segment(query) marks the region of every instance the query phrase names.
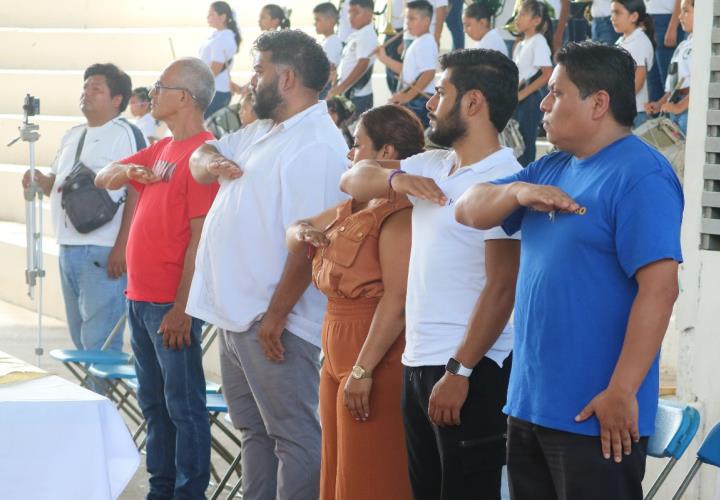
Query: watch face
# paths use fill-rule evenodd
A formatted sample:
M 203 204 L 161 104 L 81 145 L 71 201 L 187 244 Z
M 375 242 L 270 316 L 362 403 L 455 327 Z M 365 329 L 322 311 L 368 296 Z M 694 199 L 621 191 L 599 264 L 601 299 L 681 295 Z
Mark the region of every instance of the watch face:
M 452 358 L 450 358 L 447 363 L 446 366 L 446 371 L 447 371 L 453 374 L 457 374 L 459 370 L 461 365 L 460 364 L 456 359 Z
M 365 372 L 362 367 L 358 366 L 354 366 L 352 369 L 352 374 L 353 378 L 357 379 L 361 379 L 363 376 Z

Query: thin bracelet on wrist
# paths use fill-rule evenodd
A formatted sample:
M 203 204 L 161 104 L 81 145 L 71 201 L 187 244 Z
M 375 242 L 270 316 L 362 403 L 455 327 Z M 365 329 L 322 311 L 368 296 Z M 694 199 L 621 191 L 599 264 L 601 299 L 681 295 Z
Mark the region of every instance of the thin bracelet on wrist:
M 393 190 L 392 181 L 395 176 L 401 174 L 405 174 L 406 172 L 399 168 L 393 170 L 389 176 L 388 179 L 388 187 Z

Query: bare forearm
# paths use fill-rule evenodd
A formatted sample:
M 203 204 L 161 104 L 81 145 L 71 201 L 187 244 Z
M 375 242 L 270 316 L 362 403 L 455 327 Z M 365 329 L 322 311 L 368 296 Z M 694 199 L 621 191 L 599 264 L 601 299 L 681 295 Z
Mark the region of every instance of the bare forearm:
M 406 92 L 413 98 L 420 94 L 424 94 L 424 90 L 430 83 L 434 79 L 435 73 L 433 69 L 428 71 L 424 72 L 413 82 L 410 85 Z
M 311 275 L 312 265 L 310 260 L 304 255 L 289 253 L 285 264 L 281 278 L 270 301 L 266 315 L 271 317 L 285 319 L 306 290 L 311 281 Z
M 386 67 L 396 74 L 400 75 L 402 72 L 402 61 L 397 61 L 393 59 L 389 57 L 384 58 L 382 62 L 384 63 Z
M 462 224 L 479 229 L 488 229 L 498 226 L 520 206 L 517 200 L 516 193 L 519 183 L 512 183 L 507 185 L 478 184 L 472 187 L 464 193 L 456 203 L 455 214 L 456 220 Z
M 189 163 L 189 168 L 194 179 L 201 184 L 210 184 L 217 181 L 217 176 L 209 172 L 207 168 L 211 161 L 219 157 L 222 157 L 215 147 L 205 144 L 204 144 L 195 151 L 191 156 Z
M 677 288 L 670 287 L 664 290 L 645 293 L 641 291 L 637 295 L 632 307 L 629 318 L 622 350 L 610 382 L 610 386 L 615 386 L 626 392 L 636 393 L 658 353 L 668 326 L 674 302 L 677 296 Z
M 117 162 L 112 162 L 104 167 L 96 174 L 95 185 L 100 188 L 112 190 L 118 189 L 128 184 L 130 180 L 128 176 L 129 165 L 124 164 Z
M 355 363 L 371 373 L 378 365 L 403 331 L 405 326 L 404 305 L 404 296 L 392 296 L 386 293 L 378 303 L 368 335 Z
M 197 250 L 199 242 L 199 237 L 197 238 L 192 238 L 186 250 L 183 262 L 183 268 L 181 278 L 176 293 L 175 306 L 184 311 L 187 305 L 189 293 L 194 273 Z
M 343 94 L 348 90 L 360 79 L 367 69 L 369 65 L 369 59 L 360 59 L 349 75 L 338 85 L 337 90 L 339 94 Z
M 342 175 L 340 183 L 340 189 L 356 200 L 362 202 L 366 202 L 376 198 L 382 198 L 386 196 L 388 191 L 388 179 L 392 171 L 382 167 L 376 162 L 371 160 L 367 160 L 359 163 L 352 168 L 348 170 Z
M 514 306 L 515 284 L 503 284 L 496 286 L 486 286 L 483 291 L 472 313 L 465 336 L 456 353 L 456 357 L 464 366 L 473 367 L 478 364 L 499 338 L 508 322 Z

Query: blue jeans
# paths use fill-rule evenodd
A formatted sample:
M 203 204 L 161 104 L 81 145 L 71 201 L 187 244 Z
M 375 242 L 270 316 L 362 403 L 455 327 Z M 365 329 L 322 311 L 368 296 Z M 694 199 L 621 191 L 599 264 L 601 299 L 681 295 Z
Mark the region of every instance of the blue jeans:
M 92 245 L 61 245 L 59 256 L 60 275 L 68 326 L 73 343 L 77 349 L 84 350 L 100 349 L 107 339 L 114 326 L 126 311 L 127 305 L 124 293 L 128 281 L 125 275 L 118 279 L 110 279 L 107 274 L 107 263 L 111 248 Z M 117 333 L 108 347 L 121 352 L 123 344 L 122 331 Z
M 355 108 L 355 115 L 358 116 L 365 111 L 370 110 L 373 106 L 373 95 L 372 93 L 365 96 L 354 96 L 350 98 Z
M 518 121 L 520 132 L 523 138 L 525 145 L 524 153 L 518 159 L 518 161 L 523 167 L 536 160 L 536 146 L 535 142 L 538 134 L 538 128 L 541 117 L 540 103 L 544 94 L 539 89 L 519 103 L 514 114 L 515 119 Z
M 147 422 L 147 452 L 146 467 L 150 476 L 147 500 L 189 500 L 204 499 L 210 476 L 210 434 L 208 413 L 206 407 L 205 379 L 202 364 L 201 337 L 201 321 L 193 318 L 191 333 L 191 345 L 181 350 L 174 350 L 163 347 L 161 335 L 157 333 L 162 319 L 174 304 L 170 303 L 161 304 L 130 300 L 129 305 L 129 319 L 132 335 L 131 339 L 139 385 L 137 393 L 139 405 Z
M 664 87 L 668 69 L 675 47 L 666 47 L 664 43 L 664 38 L 670 22 L 671 14 L 653 14 L 652 17 L 655 29 L 655 40 L 656 44 L 655 53 L 655 59 L 653 67 L 648 73 L 647 77 L 649 97 L 650 101 L 654 102 L 660 99 L 664 94 Z M 677 28 L 677 44 L 684 39 L 684 33 L 680 27 Z
M 422 123 L 424 128 L 428 128 L 429 124 L 428 111 L 426 106 L 429 99 L 422 96 L 418 96 L 413 99 L 404 105 L 410 110 L 419 118 Z
M 448 5 L 448 9 L 445 21 L 446 24 L 451 33 L 453 42 L 453 50 L 465 48 L 465 35 L 462 20 L 462 14 L 464 6 L 464 0 L 449 0 Z
M 620 35 L 615 31 L 610 20 L 610 16 L 604 17 L 593 18 L 591 27 L 592 33 L 592 40 L 595 42 L 601 43 L 609 45 L 614 45 Z
M 217 111 L 221 109 L 229 104 L 232 96 L 231 92 L 215 92 L 213 99 L 204 113 L 204 118 L 206 119 L 210 116 Z

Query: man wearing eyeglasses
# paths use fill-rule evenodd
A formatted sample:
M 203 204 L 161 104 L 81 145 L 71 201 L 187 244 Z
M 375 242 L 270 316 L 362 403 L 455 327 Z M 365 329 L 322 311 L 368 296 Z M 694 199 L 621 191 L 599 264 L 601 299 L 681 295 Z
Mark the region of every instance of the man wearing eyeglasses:
M 210 439 L 201 348 L 201 321 L 185 313 L 188 293 L 194 270 L 195 256 L 205 217 L 218 190 L 218 183 L 198 184 L 190 174 L 188 160 L 195 149 L 214 136 L 204 129 L 203 114 L 214 94 L 214 77 L 201 59 L 183 58 L 169 65 L 151 89 L 151 111 L 154 118 L 166 122 L 172 134 L 140 152 L 105 167 L 96 178 L 97 186 L 115 189 L 128 184 L 140 194 L 127 246 L 129 316 L 138 382 L 138 400 L 147 424 L 147 469 L 150 476 L 149 499 L 203 499 L 209 481 Z

